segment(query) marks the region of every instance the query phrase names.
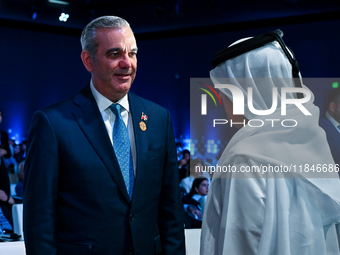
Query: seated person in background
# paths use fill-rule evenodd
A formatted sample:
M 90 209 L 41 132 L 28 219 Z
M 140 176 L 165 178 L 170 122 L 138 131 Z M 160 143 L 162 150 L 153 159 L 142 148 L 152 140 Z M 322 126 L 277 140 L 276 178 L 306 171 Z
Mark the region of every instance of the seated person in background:
M 24 161 L 20 163 L 18 167 L 18 170 L 19 174 L 18 172 L 19 181 L 16 186 L 15 188 L 16 194 L 16 196 L 22 198 L 23 196 L 23 185 L 24 173 L 24 169 L 25 161 Z
M 10 191 L 6 191 L 0 188 L 0 208 L 4 216 L 8 221 L 10 224 L 11 226 L 12 224 L 12 214 L 11 209 L 13 204 L 15 204 L 15 200 L 10 195 Z M 1 175 L 0 178 L 4 176 L 2 175 Z M 6 229 L 10 229 L 12 228 L 8 228 Z M 8 179 L 8 174 L 7 177 Z M 7 175 L 7 172 L 6 173 Z
M 185 178 L 181 181 L 180 185 L 185 189 L 187 193 L 189 193 L 192 187 L 194 180 L 199 177 L 204 177 L 208 179 L 210 183 L 210 181 L 211 177 L 209 173 L 210 172 L 202 172 L 202 168 L 204 167 L 204 163 L 202 159 L 193 159 L 195 160 L 191 160 L 189 172 Z
M 3 158 L 7 158 L 11 157 L 11 152 L 10 150 L 8 141 L 9 141 L 7 132 L 0 130 L 0 207 L 3 214 L 2 214 L 12 226 L 12 216 L 11 209 L 13 204 L 15 203 L 13 199 L 10 195 L 10 184 L 9 175 Z M 2 121 L 2 112 L 0 109 L 0 124 Z
M 20 154 L 21 154 L 20 149 L 20 145 L 18 144 L 14 144 L 13 147 L 13 157 L 18 165 L 19 162 L 21 157 Z
M 3 213 L 3 212 L 0 206 L 0 235 L 2 235 L 4 229 L 8 230 L 12 230 L 12 226 Z
M 190 158 L 190 151 L 188 150 L 183 150 L 182 153 L 182 159 L 178 162 L 179 174 L 179 180 L 181 183 L 181 180 L 187 176 L 188 168 L 189 168 Z
M 11 139 L 9 139 L 8 144 L 9 144 L 9 148 L 11 153 L 11 156 L 8 158 L 3 158 L 8 171 L 8 172 L 12 173 L 16 173 L 15 172 L 17 168 L 17 163 L 14 157 L 14 152 L 15 140 Z
M 24 159 L 25 161 L 26 153 L 26 146 L 27 142 L 25 139 L 19 146 L 19 150 L 18 152 L 18 148 L 15 148 L 15 153 L 14 157 L 18 164 L 22 162 Z
M 202 223 L 201 221 L 203 216 L 204 208 L 205 204 L 205 200 L 209 190 L 209 180 L 206 178 L 196 178 L 193 183 L 192 187 L 189 193 L 182 198 L 182 201 L 184 205 L 185 214 L 185 227 L 188 228 L 200 228 Z M 194 219 L 198 220 L 200 221 L 194 221 L 196 220 Z
M 325 130 L 327 138 L 328 143 L 330 147 L 331 153 L 336 164 L 340 164 L 340 87 L 332 90 L 329 94 L 327 102 L 328 107 L 326 113 L 321 117 L 319 121 L 319 125 Z
M 178 162 L 181 160 L 183 155 L 182 154 L 183 148 L 183 144 L 179 142 L 176 142 L 176 144 L 177 158 Z

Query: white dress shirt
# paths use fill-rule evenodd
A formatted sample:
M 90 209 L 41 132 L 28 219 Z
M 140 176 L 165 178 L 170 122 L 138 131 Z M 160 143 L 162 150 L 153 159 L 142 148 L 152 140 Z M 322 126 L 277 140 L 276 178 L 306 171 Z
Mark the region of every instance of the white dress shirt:
M 94 97 L 97 103 L 99 110 L 101 114 L 109 136 L 113 146 L 113 128 L 116 117 L 112 111 L 109 107 L 114 103 L 98 92 L 95 88 L 91 79 L 90 86 L 91 90 Z M 132 120 L 131 113 L 129 109 L 128 95 L 127 94 L 116 103 L 121 105 L 121 116 L 124 122 L 127 127 L 130 141 L 132 157 L 133 158 L 134 174 L 136 177 L 136 146 L 134 136 L 134 132 Z

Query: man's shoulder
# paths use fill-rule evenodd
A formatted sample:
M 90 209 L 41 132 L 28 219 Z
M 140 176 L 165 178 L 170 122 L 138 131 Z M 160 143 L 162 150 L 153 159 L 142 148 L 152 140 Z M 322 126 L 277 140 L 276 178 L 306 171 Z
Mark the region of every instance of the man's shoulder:
M 81 105 L 83 100 L 83 103 L 87 101 L 90 95 L 90 90 L 89 86 L 87 86 L 83 88 L 83 89 L 76 93 L 59 101 L 58 101 L 47 106 L 40 110 L 46 113 L 52 113 L 58 111 L 70 111 L 75 104 Z
M 168 113 L 168 110 L 162 106 L 152 101 L 146 99 L 137 95 L 132 92 L 129 92 L 129 98 L 130 104 L 138 106 L 142 106 L 148 109 L 153 109 L 151 110 L 156 111 L 162 113 Z
M 319 123 L 320 127 L 324 130 L 327 136 L 328 143 L 333 144 L 338 144 L 339 140 L 340 142 L 340 137 L 339 132 L 335 126 L 333 125 L 329 119 L 325 117 L 321 117 L 319 121 Z
M 69 97 L 62 100 L 54 103 L 43 108 L 37 111 L 36 113 L 41 112 L 39 113 L 43 112 L 45 115 L 49 116 L 52 116 L 62 112 L 64 113 L 70 111 L 74 97 L 74 96 L 70 97 Z
M 319 120 L 319 125 L 323 128 L 328 128 L 333 126 L 333 125 L 328 118 L 324 115 L 325 116 L 321 116 Z

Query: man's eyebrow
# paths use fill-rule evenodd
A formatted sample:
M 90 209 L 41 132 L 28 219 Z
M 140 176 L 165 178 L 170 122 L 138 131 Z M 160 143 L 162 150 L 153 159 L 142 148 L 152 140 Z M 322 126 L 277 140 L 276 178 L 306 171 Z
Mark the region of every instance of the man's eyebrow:
M 106 54 L 109 54 L 113 52 L 122 51 L 122 48 L 118 48 L 120 47 L 116 48 L 112 48 L 107 51 Z
M 119 51 L 123 51 L 123 49 L 118 47 L 116 48 L 112 48 L 110 49 L 105 53 L 109 55 L 110 53 Z M 131 49 L 132 52 L 137 52 L 138 50 L 137 46 L 136 48 Z

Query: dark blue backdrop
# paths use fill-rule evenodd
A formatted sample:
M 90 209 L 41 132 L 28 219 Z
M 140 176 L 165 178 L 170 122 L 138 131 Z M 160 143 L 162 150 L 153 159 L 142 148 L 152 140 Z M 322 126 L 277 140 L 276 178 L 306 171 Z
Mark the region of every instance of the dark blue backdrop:
M 237 30 L 231 24 L 229 31 L 218 33 L 212 33 L 209 28 L 201 30 L 201 34 L 187 36 L 169 37 L 147 39 L 137 35 L 139 52 L 137 77 L 132 87 L 132 91 L 169 109 L 173 119 L 176 138 L 189 138 L 189 86 L 191 77 L 208 77 L 211 68 L 210 61 L 215 52 L 227 46 L 236 40 L 241 38 L 255 35 L 279 28 L 283 30 L 285 43 L 292 48 L 299 62 L 302 75 L 306 77 L 339 77 L 339 71 L 338 60 L 340 56 L 339 42 L 340 36 L 337 31 L 340 26 L 340 20 L 329 20 L 331 21 L 313 22 L 274 26 Z M 1 88 L 0 93 L 0 107 L 4 113 L 3 122 L 0 127 L 5 130 L 11 130 L 11 136 L 16 136 L 19 141 L 27 137 L 31 117 L 34 111 L 75 93 L 88 83 L 90 76 L 83 66 L 80 57 L 81 49 L 79 39 L 79 34 L 69 35 L 4 27 L 0 27 L 1 38 L 0 43 L 1 52 L 0 73 Z M 323 99 L 331 84 L 320 84 L 311 88 L 315 94 L 317 106 L 323 107 Z

